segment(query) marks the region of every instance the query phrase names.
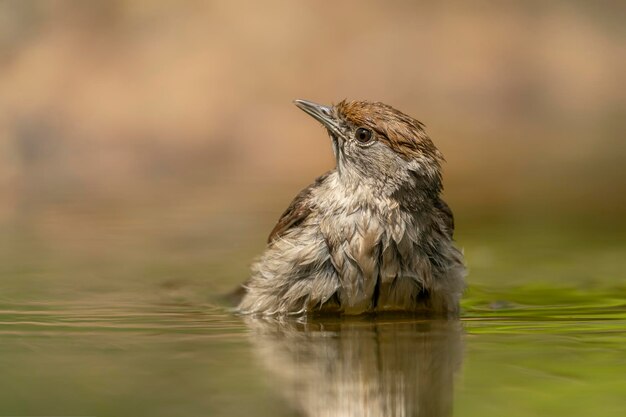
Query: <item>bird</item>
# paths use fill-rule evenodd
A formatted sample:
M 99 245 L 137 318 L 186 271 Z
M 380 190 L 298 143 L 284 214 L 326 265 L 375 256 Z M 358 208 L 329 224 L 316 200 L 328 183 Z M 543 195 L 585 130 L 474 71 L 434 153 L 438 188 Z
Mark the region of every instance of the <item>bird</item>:
M 386 104 L 379 102 L 344 100 L 335 105 L 323 105 L 305 100 L 295 100 L 294 104 L 322 125 L 328 133 L 336 163 L 334 168 L 319 177 L 295 197 L 270 233 L 265 251 L 252 265 L 250 278 L 240 287 L 242 297 L 237 309 L 240 313 L 263 316 L 295 316 L 322 314 L 356 315 L 392 312 L 451 317 L 458 316 L 460 300 L 465 287 L 466 268 L 463 257 L 454 240 L 454 218 L 451 209 L 442 199 L 442 155 L 426 132 L 424 124 Z

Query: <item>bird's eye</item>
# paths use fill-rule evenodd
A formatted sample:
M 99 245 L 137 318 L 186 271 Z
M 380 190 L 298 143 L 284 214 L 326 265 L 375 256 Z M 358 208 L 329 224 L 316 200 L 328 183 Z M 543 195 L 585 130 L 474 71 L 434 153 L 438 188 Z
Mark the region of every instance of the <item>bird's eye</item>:
M 358 128 L 355 133 L 355 137 L 358 141 L 362 143 L 366 143 L 370 141 L 372 138 L 372 131 L 368 129 L 364 128 Z

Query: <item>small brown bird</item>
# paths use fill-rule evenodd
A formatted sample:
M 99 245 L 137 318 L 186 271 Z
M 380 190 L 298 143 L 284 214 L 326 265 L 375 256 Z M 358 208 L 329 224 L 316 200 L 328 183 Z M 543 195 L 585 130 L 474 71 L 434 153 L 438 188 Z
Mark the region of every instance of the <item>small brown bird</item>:
M 319 177 L 314 183 L 300 192 L 283 214 L 269 236 L 267 249 L 253 266 L 251 278 L 243 285 L 244 294 L 238 310 L 243 313 L 271 315 L 335 312 L 347 314 L 387 311 L 420 312 L 442 315 L 457 315 L 464 286 L 465 269 L 462 255 L 453 242 L 454 221 L 450 207 L 439 197 L 442 190 L 441 162 L 443 158 L 426 133 L 422 123 L 385 104 L 362 101 L 343 101 L 333 107 L 296 99 L 295 105 L 320 122 L 328 130 L 336 160 L 336 168 Z

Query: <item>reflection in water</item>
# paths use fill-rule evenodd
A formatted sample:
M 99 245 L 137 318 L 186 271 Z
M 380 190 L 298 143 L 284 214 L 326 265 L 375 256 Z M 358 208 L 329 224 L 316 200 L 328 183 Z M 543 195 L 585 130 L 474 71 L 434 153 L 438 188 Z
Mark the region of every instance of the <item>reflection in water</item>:
M 377 320 L 340 320 L 302 323 L 252 318 L 247 321 L 251 330 L 253 343 L 263 363 L 270 371 L 274 386 L 291 404 L 306 416 L 450 416 L 452 412 L 454 374 L 460 367 L 462 360 L 461 325 L 459 321 Z

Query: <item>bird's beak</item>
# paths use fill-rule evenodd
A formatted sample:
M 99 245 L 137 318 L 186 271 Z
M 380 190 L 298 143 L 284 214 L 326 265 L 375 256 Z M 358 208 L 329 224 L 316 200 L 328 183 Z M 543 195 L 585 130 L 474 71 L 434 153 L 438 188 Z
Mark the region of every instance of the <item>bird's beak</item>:
M 296 99 L 298 100 L 294 100 L 294 104 L 302 110 L 320 122 L 331 132 L 337 136 L 342 137 L 336 118 L 334 116 L 332 107 L 322 105 L 309 101 Z

